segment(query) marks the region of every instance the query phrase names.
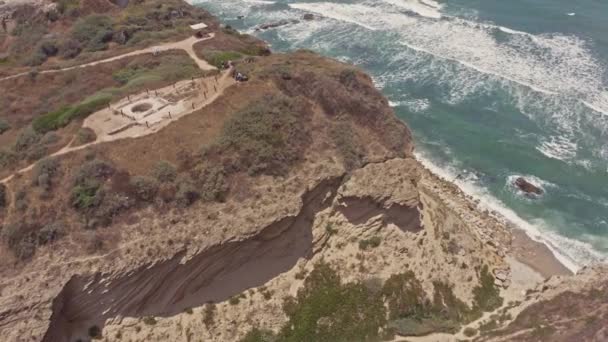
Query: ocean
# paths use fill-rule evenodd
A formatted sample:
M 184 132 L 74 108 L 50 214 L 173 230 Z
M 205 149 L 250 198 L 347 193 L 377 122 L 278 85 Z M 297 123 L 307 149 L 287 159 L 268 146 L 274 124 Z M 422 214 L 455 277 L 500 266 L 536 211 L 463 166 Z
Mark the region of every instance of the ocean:
M 358 66 L 372 75 L 376 85 L 388 98 L 397 115 L 409 125 L 415 136 L 418 158 L 435 172 L 457 183 L 467 192 L 482 200 L 482 205 L 499 212 L 529 233 L 532 238 L 547 244 L 564 264 L 573 270 L 591 262 L 605 261 L 608 251 L 608 1 L 594 0 L 510 0 L 454 0 L 438 2 L 431 0 L 335 0 L 331 1 L 263 0 L 194 0 L 230 26 L 268 41 L 276 53 L 305 48 Z M 544 195 L 538 198 L 529 198 L 511 184 L 520 175 L 544 189 Z M 258 32 L 256 25 L 298 18 L 298 23 Z M 301 20 L 305 13 L 316 14 L 313 21 Z

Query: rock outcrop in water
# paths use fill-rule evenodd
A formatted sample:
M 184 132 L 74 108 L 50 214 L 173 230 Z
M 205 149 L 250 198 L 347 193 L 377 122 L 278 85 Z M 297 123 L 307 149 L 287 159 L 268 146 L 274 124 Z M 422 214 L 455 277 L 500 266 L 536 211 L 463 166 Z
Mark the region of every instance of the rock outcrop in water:
M 516 186 L 522 191 L 528 195 L 542 195 L 544 192 L 542 188 L 536 186 L 528 181 L 524 178 L 523 177 L 519 177 L 515 180 L 514 185 Z

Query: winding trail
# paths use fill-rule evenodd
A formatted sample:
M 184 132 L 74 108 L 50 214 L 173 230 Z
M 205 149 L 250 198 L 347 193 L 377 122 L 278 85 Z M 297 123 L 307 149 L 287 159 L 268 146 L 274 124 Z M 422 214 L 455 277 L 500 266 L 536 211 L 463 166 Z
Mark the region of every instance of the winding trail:
M 203 38 L 190 37 L 181 41 L 168 43 L 150 47 L 134 51 L 105 59 L 65 68 L 45 70 L 39 71 L 39 74 L 49 74 L 63 72 L 93 66 L 100 64 L 107 63 L 122 59 L 128 57 L 144 54 L 155 53 L 172 50 L 183 50 L 193 59 L 200 69 L 206 71 L 215 70 L 216 68 L 198 57 L 194 51 L 193 46 L 196 43 L 214 38 L 216 34 L 212 33 L 207 37 Z M 0 81 L 5 81 L 28 75 L 29 71 L 1 78 Z
M 224 90 L 237 82 L 231 76 L 231 68 L 222 73 L 220 77 L 211 77 L 180 81 L 173 85 L 150 91 L 168 95 L 174 95 L 188 85 L 193 88 L 198 88 L 191 91 L 194 95 L 175 103 L 181 106 L 181 111 L 175 112 L 154 125 L 144 128 L 140 123 L 136 123 L 133 128 L 117 134 L 109 134 L 107 127 L 101 127 L 99 121 L 108 121 L 110 117 L 116 116 L 115 110 L 110 107 L 116 107 L 116 103 L 121 103 L 127 101 L 131 104 L 131 98 L 135 100 L 149 97 L 149 92 L 145 91 L 137 95 L 119 100 L 114 104 L 109 105 L 109 108 L 105 108 L 90 115 L 84 120 L 83 127 L 94 129 L 97 136 L 95 141 L 78 146 L 71 146 L 74 141 L 74 138 L 65 147 L 47 157 L 54 157 L 83 149 L 97 144 L 129 138 L 136 138 L 155 133 L 169 124 L 210 104 L 223 94 Z M 135 55 L 172 50 L 183 50 L 191 57 L 201 70 L 205 71 L 216 70 L 216 68 L 198 57 L 192 46 L 198 42 L 214 38 L 214 33 L 208 37 L 200 39 L 192 37 L 181 41 L 148 48 L 102 60 L 64 69 L 44 71 L 40 73 L 55 73 L 109 62 Z M 16 171 L 11 175 L 1 180 L 0 183 L 6 184 L 18 174 L 24 173 L 33 169 L 36 164 L 36 161 L 28 166 Z M 10 76 L 8 79 L 18 77 L 22 74 Z

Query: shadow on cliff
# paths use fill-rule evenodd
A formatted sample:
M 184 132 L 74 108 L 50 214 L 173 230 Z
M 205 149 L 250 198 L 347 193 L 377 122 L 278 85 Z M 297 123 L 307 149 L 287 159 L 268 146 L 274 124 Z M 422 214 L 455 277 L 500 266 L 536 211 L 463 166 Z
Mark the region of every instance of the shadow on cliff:
M 254 236 L 238 241 L 231 241 L 212 247 L 183 263 L 184 251 L 167 261 L 143 266 L 117 278 L 104 280 L 104 274 L 98 274 L 72 277 L 54 301 L 51 322 L 43 340 L 47 342 L 69 342 L 89 339 L 89 329 L 95 326 L 102 329 L 106 319 L 117 317 L 173 316 L 191 307 L 197 307 L 209 302 L 221 302 L 250 288 L 259 286 L 292 268 L 301 257 L 308 258 L 312 255 L 312 228 L 315 214 L 331 205 L 342 178 L 338 177 L 324 181 L 302 196 L 303 206 L 298 216 L 286 217 L 266 227 Z
M 385 208 L 383 203 L 376 201 L 372 198 L 368 197 L 358 198 L 352 197 L 348 197 L 341 200 L 338 210 L 345 216 L 348 221 L 354 225 L 359 225 L 367 222 L 372 218 L 381 215 L 382 219 L 385 224 L 393 224 L 401 230 L 405 232 L 417 232 L 423 230 L 420 217 L 420 209 L 417 207 L 409 207 L 394 203 L 387 208 Z M 418 206 L 422 206 L 421 202 Z

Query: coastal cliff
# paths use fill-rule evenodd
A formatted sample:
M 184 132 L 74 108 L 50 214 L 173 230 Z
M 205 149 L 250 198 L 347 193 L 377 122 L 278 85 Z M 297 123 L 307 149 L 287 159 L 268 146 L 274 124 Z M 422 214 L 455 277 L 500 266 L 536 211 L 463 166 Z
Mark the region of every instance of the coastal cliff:
M 32 75 L 4 72 L 17 77 L 10 90 L 15 93 L 41 88 L 40 78 L 92 93 L 114 87 L 108 102 L 82 115 L 59 116 L 70 119 L 54 126 L 55 108 L 40 108 L 46 94 L 33 92 L 31 103 L 46 120 L 23 116 L 16 101 L 10 103 L 15 109 L 6 115 L 11 127 L 0 138 L 12 149 L 1 156 L 15 158 L 17 163 L 2 165 L 0 218 L 2 223 L 0 317 L 0 336 L 7 341 L 238 341 L 369 341 L 427 337 L 448 341 L 475 337 L 484 340 L 535 339 L 538 330 L 546 336 L 558 335 L 564 326 L 557 316 L 533 324 L 518 317 L 566 304 L 571 291 L 582 308 L 598 304 L 592 288 L 606 272 L 600 268 L 585 270 L 580 287 L 548 251 L 528 240 L 515 242 L 507 222 L 461 192 L 457 187 L 427 170 L 414 158 L 414 142 L 409 128 L 398 119 L 369 76 L 354 67 L 305 51 L 272 55 L 263 42 L 220 25 L 204 11 L 179 2 L 168 5 L 132 2 L 124 7 L 98 0 L 96 13 L 147 13 L 156 20 L 173 22 L 176 32 L 203 18 L 210 24 L 195 41 L 175 52 L 159 54 L 152 47 L 166 42 L 150 38 L 144 53 L 105 63 L 84 66 L 87 75 L 111 74 L 113 80 L 83 76 L 85 87 L 78 80 L 64 81 L 61 71 Z M 126 119 L 115 103 L 140 96 L 149 100 L 153 95 L 183 111 L 161 116 L 167 122 L 155 129 L 147 120 L 126 125 L 127 139 L 104 137 L 103 124 L 91 128 L 92 136 L 82 131 L 88 116 L 100 116 L 103 122 Z M 604 336 L 604 317 L 590 325 L 579 325 L 567 336 Z M 117 56 L 130 49 L 111 40 L 106 53 Z M 536 255 L 526 260 L 515 249 L 535 249 Z M 81 11 L 82 19 L 60 19 L 66 26 L 94 14 Z M 247 75 L 247 83 L 231 80 L 235 74 Z M 64 61 L 51 58 L 43 63 L 63 65 Z M 533 270 L 547 266 L 550 271 L 541 275 Z M 176 65 L 187 72 L 182 75 L 169 67 Z M 69 2 L 82 10 L 85 2 Z M 201 65 L 220 70 L 198 70 Z M 90 103 L 70 92 L 75 100 Z

